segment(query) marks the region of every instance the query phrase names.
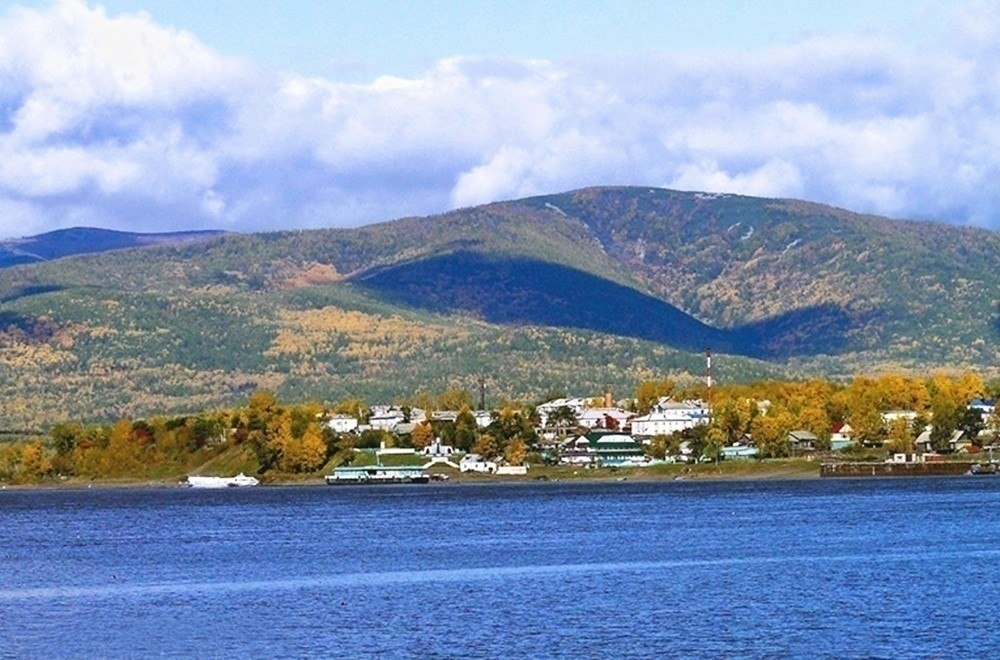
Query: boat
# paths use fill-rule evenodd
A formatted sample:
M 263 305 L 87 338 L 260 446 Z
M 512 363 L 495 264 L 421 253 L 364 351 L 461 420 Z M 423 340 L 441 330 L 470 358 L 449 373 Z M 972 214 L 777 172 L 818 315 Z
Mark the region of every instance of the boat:
M 325 476 L 325 480 L 328 485 L 375 484 L 425 484 L 431 481 L 430 475 L 420 467 L 398 466 L 365 466 L 363 467 L 350 467 L 336 468 L 333 474 Z
M 969 471 L 969 474 L 974 475 L 998 475 L 998 465 L 994 463 L 978 463 L 972 465 Z
M 241 472 L 237 476 L 233 477 L 195 476 L 188 476 L 187 482 L 190 487 L 197 488 L 207 488 L 212 489 L 238 487 L 250 487 L 259 485 L 259 480 L 251 476 L 247 476 Z

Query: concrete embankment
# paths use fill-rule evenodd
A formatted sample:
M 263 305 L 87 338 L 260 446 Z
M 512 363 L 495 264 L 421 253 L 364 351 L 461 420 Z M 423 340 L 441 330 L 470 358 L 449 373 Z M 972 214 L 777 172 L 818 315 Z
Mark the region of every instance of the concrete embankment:
M 840 463 L 825 463 L 820 465 L 820 477 L 879 477 L 938 476 L 949 476 L 962 475 L 968 473 L 974 463 L 968 462 L 947 461 L 947 462 L 909 463 L 877 463 L 873 462 L 857 463 L 844 462 Z

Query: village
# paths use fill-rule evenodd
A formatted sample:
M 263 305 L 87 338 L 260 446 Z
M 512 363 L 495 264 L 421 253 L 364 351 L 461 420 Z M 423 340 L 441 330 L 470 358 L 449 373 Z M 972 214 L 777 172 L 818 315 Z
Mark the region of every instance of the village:
M 614 401 L 609 393 L 601 397 L 559 397 L 535 406 L 533 411 L 435 410 L 393 405 L 374 405 L 365 415 L 331 414 L 325 422 L 328 430 L 339 435 L 360 438 L 378 433 L 378 447 L 355 443 L 354 461 L 336 469 L 325 480 L 332 484 L 378 480 L 398 482 L 449 478 L 449 468 L 463 474 L 502 476 L 526 476 L 533 465 L 570 467 L 583 470 L 643 468 L 659 465 L 753 461 L 769 457 L 747 432 L 727 443 L 714 443 L 707 436 L 713 413 L 706 400 L 660 397 L 643 415 L 636 412 L 634 399 Z M 808 460 L 882 454 L 886 463 L 932 463 L 989 451 L 991 463 L 997 432 L 996 399 L 974 398 L 967 405 L 968 414 L 979 421 L 973 434 L 959 428 L 952 432 L 945 445 L 933 439 L 933 426 L 916 410 L 887 410 L 879 413 L 888 438 L 891 429 L 903 425 L 913 429 L 914 440 L 904 448 L 887 441 L 862 441 L 846 421 L 832 426 L 825 438 L 805 429 L 792 429 L 784 439 L 784 456 Z M 490 435 L 502 415 L 529 427 L 501 452 Z M 466 425 L 475 427 L 475 442 L 455 442 L 455 429 L 465 418 Z M 770 401 L 750 401 L 759 417 L 768 415 Z

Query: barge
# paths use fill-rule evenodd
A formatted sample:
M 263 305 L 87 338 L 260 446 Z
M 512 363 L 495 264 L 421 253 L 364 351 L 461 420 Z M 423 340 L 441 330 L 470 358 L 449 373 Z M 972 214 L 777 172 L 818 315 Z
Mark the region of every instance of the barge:
M 377 484 L 425 484 L 430 482 L 430 475 L 420 467 L 396 466 L 365 466 L 363 467 L 348 467 L 336 468 L 332 474 L 325 477 L 325 481 L 328 485 Z

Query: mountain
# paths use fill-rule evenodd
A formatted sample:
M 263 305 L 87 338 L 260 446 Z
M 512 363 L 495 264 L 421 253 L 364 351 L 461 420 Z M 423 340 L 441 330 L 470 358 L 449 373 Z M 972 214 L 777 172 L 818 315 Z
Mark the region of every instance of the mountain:
M 151 245 L 176 244 L 201 241 L 219 235 L 222 231 L 199 231 L 160 233 L 134 233 L 95 228 L 75 227 L 24 238 L 10 239 L 0 241 L 0 268 L 29 263 L 52 260 L 67 256 Z
M 0 425 L 38 426 L 66 417 L 108 418 L 228 404 L 263 386 L 284 397 L 334 399 L 357 395 L 385 400 L 457 386 L 472 389 L 482 373 L 491 397 L 538 396 L 551 389 L 597 394 L 604 385 L 626 392 L 640 379 L 667 376 L 692 382 L 703 372 L 703 348 L 715 348 L 717 375 L 724 380 L 796 375 L 843 375 L 880 369 L 976 368 L 993 374 L 1000 370 L 998 306 L 1000 234 L 984 230 L 876 217 L 806 202 L 640 188 L 593 188 L 354 228 L 217 236 L 195 243 L 153 246 L 69 258 L 0 270 Z

